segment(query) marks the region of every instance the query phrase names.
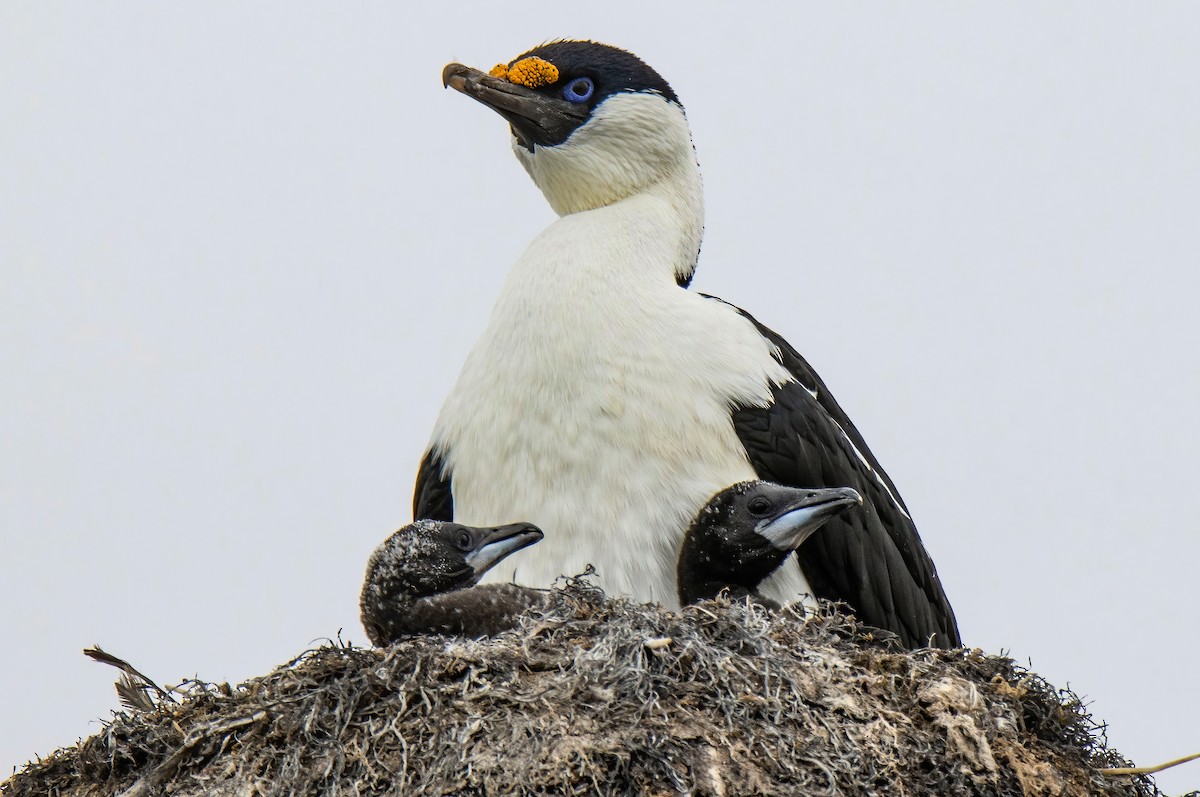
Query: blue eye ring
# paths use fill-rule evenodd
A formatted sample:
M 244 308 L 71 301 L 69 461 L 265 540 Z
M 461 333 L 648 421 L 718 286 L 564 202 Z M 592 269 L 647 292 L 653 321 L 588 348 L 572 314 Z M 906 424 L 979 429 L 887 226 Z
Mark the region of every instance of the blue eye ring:
M 595 89 L 594 82 L 589 77 L 577 77 L 568 82 L 562 89 L 562 97 L 569 102 L 576 103 L 583 103 L 588 101 L 592 96 Z

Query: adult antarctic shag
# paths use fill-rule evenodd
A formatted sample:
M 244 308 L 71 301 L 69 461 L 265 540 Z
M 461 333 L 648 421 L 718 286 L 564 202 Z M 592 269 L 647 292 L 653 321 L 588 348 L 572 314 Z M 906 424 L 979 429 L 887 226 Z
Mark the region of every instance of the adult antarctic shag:
M 530 555 L 496 568 L 488 578 L 548 587 L 556 577 L 594 565 L 606 591 L 677 607 L 675 566 L 682 536 L 709 496 L 731 484 L 758 478 L 796 487 L 851 487 L 863 496 L 863 506 L 843 512 L 803 545 L 797 566 L 782 567 L 763 586 L 762 593 L 784 603 L 805 594 L 846 602 L 863 622 L 895 632 L 909 647 L 959 645 L 955 616 L 901 496 L 849 419 L 814 370 L 788 343 L 739 308 L 687 289 L 696 265 L 704 223 L 700 172 L 682 105 L 666 80 L 630 52 L 584 40 L 544 44 L 486 73 L 454 63 L 443 70 L 444 84 L 496 110 L 509 123 L 515 154 L 560 217 L 532 242 L 508 274 L 486 330 L 471 352 L 442 409 L 417 478 L 413 516 L 484 525 L 514 519 L 532 520 L 548 535 Z

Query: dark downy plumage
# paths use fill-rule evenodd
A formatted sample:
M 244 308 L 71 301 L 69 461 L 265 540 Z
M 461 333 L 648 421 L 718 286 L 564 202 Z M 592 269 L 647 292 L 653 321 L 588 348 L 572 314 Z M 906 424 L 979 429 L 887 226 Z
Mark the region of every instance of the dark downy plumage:
M 545 606 L 546 592 L 510 584 L 475 586 L 485 572 L 507 556 L 542 539 L 542 532 L 532 524 L 520 523 L 491 528 L 475 528 L 451 522 L 420 520 L 398 530 L 376 549 L 369 560 L 360 599 L 361 621 L 371 642 L 378 646 L 390 645 L 405 635 L 435 633 L 474 637 L 485 636 L 514 627 L 517 617 L 528 608 Z
M 685 535 L 677 567 L 677 580 L 680 604 L 687 605 L 725 593 L 733 597 L 748 597 L 776 609 L 776 603 L 758 594 L 757 589 L 795 550 L 828 521 L 851 507 L 861 505 L 863 499 L 855 490 L 847 488 L 806 489 L 788 487 L 764 481 L 750 481 L 734 485 L 715 495 L 698 514 Z

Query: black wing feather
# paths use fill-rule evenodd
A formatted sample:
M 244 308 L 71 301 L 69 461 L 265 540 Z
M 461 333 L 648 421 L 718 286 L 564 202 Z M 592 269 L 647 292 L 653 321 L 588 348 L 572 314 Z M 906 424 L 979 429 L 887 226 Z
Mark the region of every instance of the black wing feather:
M 413 520 L 428 519 L 451 522 L 454 518 L 451 476 L 441 453 L 432 447 L 425 454 L 418 471 L 413 500 Z
M 775 357 L 797 381 L 774 388 L 774 402 L 768 407 L 733 407 L 733 424 L 759 477 L 797 487 L 853 487 L 863 495 L 864 507 L 844 512 L 827 523 L 802 546 L 797 559 L 816 596 L 846 602 L 862 621 L 897 633 L 908 647 L 936 646 L 953 647 L 961 644 L 954 614 L 930 558 L 893 483 L 869 449 L 865 441 L 815 371 L 786 341 L 741 309 L 731 306 L 751 322 L 776 347 Z

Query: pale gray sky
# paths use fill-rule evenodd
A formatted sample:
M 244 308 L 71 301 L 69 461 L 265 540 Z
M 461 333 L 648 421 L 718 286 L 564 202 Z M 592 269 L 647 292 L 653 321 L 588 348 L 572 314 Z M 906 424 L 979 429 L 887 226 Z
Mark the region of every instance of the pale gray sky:
M 552 36 L 590 37 L 635 50 L 669 79 L 687 107 L 707 185 L 707 235 L 695 287 L 743 306 L 791 340 L 817 367 L 899 485 L 942 575 L 967 643 L 1012 656 L 1087 697 L 1118 749 L 1145 764 L 1200 750 L 1198 533 L 1188 502 L 1200 470 L 1200 373 L 1194 352 L 1200 336 L 1200 5 L 1178 3 L 759 5 L 752 12 L 714 4 L 551 4 L 515 14 L 510 4 L 466 2 L 414 11 L 393 3 L 8 3 L 0 11 L 0 634 L 0 767 L 9 768 L 94 732 L 115 703 L 111 672 L 79 654 L 95 641 L 161 681 L 246 679 L 339 632 L 362 643 L 355 598 L 370 549 L 410 517 L 411 484 L 436 411 L 487 316 L 503 273 L 553 215 L 511 155 L 503 121 L 439 84 L 440 68 L 451 59 L 486 68 Z M 1200 783 L 1196 764 L 1160 776 L 1160 786 L 1176 793 Z

